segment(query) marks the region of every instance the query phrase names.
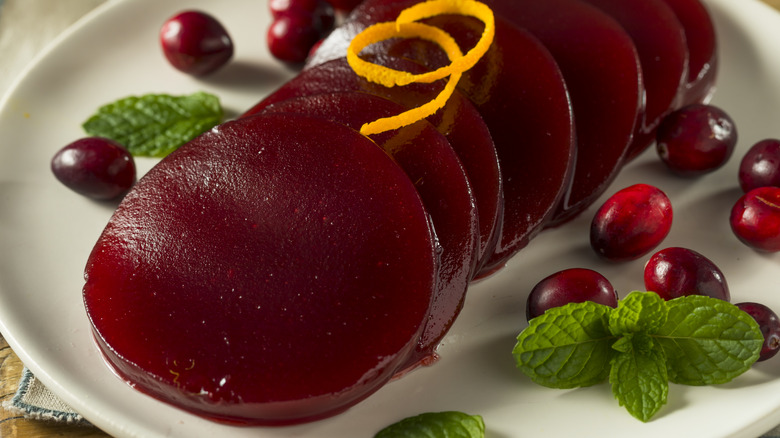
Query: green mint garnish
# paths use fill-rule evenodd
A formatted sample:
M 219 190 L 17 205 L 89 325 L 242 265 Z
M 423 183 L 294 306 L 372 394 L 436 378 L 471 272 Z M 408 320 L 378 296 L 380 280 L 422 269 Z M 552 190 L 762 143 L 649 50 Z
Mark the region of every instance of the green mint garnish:
M 530 321 L 529 326 L 519 334 L 513 352 L 518 367 L 536 383 L 553 388 L 571 388 L 596 384 L 608 378 L 615 398 L 636 418 L 647 422 L 667 402 L 668 382 L 692 385 L 724 384 L 748 370 L 759 356 L 764 336 L 751 316 L 728 302 L 704 296 L 688 296 L 666 301 L 653 292 L 632 292 L 614 308 L 590 302 L 574 303 L 551 309 Z
M 190 140 L 220 123 L 223 117 L 223 110 L 217 97 L 202 91 L 187 96 L 173 96 L 165 94 L 149 94 L 124 98 L 103 106 L 83 124 L 83 128 L 89 135 L 110 138 L 125 146 L 133 156 L 163 157 Z
M 612 357 L 609 379 L 614 397 L 635 417 L 646 423 L 666 403 L 668 390 L 668 382 L 665 358 L 662 351 L 652 348 L 652 340 L 641 332 L 621 338 L 630 340 L 631 348 L 617 353 Z
M 668 302 L 668 315 L 666 323 L 656 332 L 657 340 L 667 357 L 670 381 L 680 384 L 693 385 L 707 385 L 725 383 L 744 372 L 756 361 L 764 339 L 755 320 L 746 313 L 734 311 L 735 306 L 724 301 L 701 296 L 690 296 L 683 300 L 676 299 Z
M 480 415 L 471 415 L 456 411 L 446 411 L 428 413 L 406 418 L 383 429 L 375 435 L 375 438 L 417 438 L 421 437 L 432 438 L 483 438 L 485 434 L 485 423 Z
M 615 339 L 608 331 L 608 306 L 595 306 L 582 303 L 575 303 L 560 308 L 555 312 L 548 312 L 532 320 L 532 324 L 522 333 L 514 350 L 518 366 L 536 383 L 548 387 L 565 389 L 591 385 L 602 382 L 609 374 L 610 349 Z

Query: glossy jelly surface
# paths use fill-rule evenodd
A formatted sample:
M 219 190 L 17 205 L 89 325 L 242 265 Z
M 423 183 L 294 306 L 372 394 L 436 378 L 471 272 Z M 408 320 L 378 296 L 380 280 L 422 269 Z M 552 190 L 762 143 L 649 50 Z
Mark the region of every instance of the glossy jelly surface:
M 441 110 L 429 118 L 430 123 L 445 136 L 460 160 L 468 176 L 474 195 L 479 217 L 479 243 L 478 266 L 482 266 L 482 260 L 492 253 L 498 238 L 504 207 L 503 185 L 496 148 L 489 131 L 477 109 L 461 94 L 456 92 Z M 355 74 L 344 58 L 337 58 L 315 66 L 308 67 L 297 76 L 248 110 L 244 116 L 262 112 L 266 107 L 292 98 L 330 93 L 356 91 L 389 99 L 407 109 L 418 106 L 432 99 L 441 89 L 441 84 L 413 84 L 409 86 L 389 88 L 369 82 Z M 423 71 L 424 67 L 407 59 L 389 56 L 371 58 L 378 64 L 415 73 Z M 361 107 L 345 107 L 342 111 L 360 113 Z
M 457 88 L 474 104 L 482 116 L 496 146 L 503 180 L 504 208 L 500 237 L 492 254 L 485 258 L 480 276 L 500 267 L 536 235 L 554 214 L 565 192 L 569 191 L 575 152 L 574 124 L 571 104 L 563 76 L 552 56 L 538 40 L 499 15 L 496 19 L 496 33 L 492 47 L 475 66 L 464 74 Z M 419 2 L 415 0 L 389 2 L 382 0 L 366 0 L 359 6 L 344 27 L 324 41 L 311 61 L 310 66 L 344 54 L 351 38 L 365 28 L 375 23 L 393 20 L 402 10 Z M 436 47 L 417 40 L 405 40 L 377 44 L 364 50 L 366 54 L 390 53 L 398 57 L 415 60 L 432 70 L 449 62 Z M 482 32 L 481 23 L 472 19 L 456 19 L 448 16 L 430 19 L 425 22 L 444 29 L 464 48 L 473 47 Z
M 642 152 L 653 142 L 655 129 L 663 117 L 680 106 L 688 79 L 689 52 L 683 27 L 673 10 L 662 0 L 636 0 L 629 2 L 621 0 L 585 0 L 590 4 L 598 8 L 616 20 L 628 33 L 635 45 L 639 56 L 645 91 L 645 103 L 641 123 L 637 124 L 634 136 L 627 158 L 632 158 Z
M 431 307 L 431 315 L 424 328 L 415 354 L 409 358 L 409 367 L 434 356 L 435 350 L 462 308 L 467 288 L 477 260 L 478 226 L 479 218 L 468 178 L 457 156 L 444 136 L 425 120 L 414 124 L 378 135 L 373 135 L 372 139 L 392 157 L 406 173 L 417 189 L 433 224 L 438 245 L 439 269 L 436 287 Z M 263 112 L 291 112 L 326 118 L 357 130 L 365 123 L 403 112 L 403 107 L 381 97 L 359 92 L 343 92 L 308 96 L 291 99 L 268 106 Z
M 345 126 L 315 118 L 285 114 L 257 116 L 227 123 L 175 151 L 142 178 L 116 211 L 87 261 L 84 299 L 98 344 L 113 369 L 136 387 L 162 400 L 217 421 L 257 424 L 287 424 L 313 420 L 338 413 L 364 398 L 388 381 L 413 351 L 429 312 L 437 265 L 432 231 L 417 190 L 403 171 L 374 143 Z
M 577 0 L 486 0 L 487 4 L 499 15 L 516 25 L 526 29 L 541 41 L 553 56 L 561 70 L 571 99 L 576 124 L 577 154 L 571 188 L 553 219 L 553 224 L 563 223 L 580 213 L 604 192 L 619 170 L 624 160 L 637 122 L 641 114 L 643 88 L 640 62 L 634 44 L 630 37 L 616 21 L 591 5 Z
M 683 104 L 706 103 L 710 98 L 713 92 L 717 75 L 718 58 L 717 47 L 717 39 L 713 22 L 706 6 L 700 0 L 663 0 L 674 11 L 683 27 L 689 52 L 689 62 L 688 77 L 684 91 Z

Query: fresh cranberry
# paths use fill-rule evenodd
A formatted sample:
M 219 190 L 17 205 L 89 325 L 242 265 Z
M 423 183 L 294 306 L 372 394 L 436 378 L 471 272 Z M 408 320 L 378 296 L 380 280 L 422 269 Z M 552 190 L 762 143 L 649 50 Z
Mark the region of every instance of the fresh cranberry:
M 336 10 L 343 12 L 349 12 L 353 10 L 356 6 L 360 4 L 363 0 L 328 0 Z
M 780 349 L 780 318 L 769 308 L 763 304 L 751 302 L 746 302 L 735 304 L 738 308 L 747 313 L 758 323 L 764 337 L 764 341 L 758 361 L 763 361 L 775 356 Z
M 572 268 L 557 272 L 541 280 L 532 290 L 527 298 L 526 316 L 529 320 L 544 313 L 548 309 L 561 306 L 570 303 L 576 303 L 590 301 L 617 308 L 618 302 L 618 296 L 616 291 L 609 281 L 601 274 L 593 270 L 582 268 Z
M 750 247 L 760 251 L 771 252 L 780 251 L 780 187 L 760 187 L 752 190 L 742 196 L 732 208 L 730 219 L 731 228 L 738 239 Z
M 293 64 L 302 64 L 306 59 L 311 49 L 321 38 L 320 34 L 312 25 L 311 18 L 305 15 L 291 14 L 281 16 L 272 23 L 268 31 L 267 38 L 268 47 L 272 55 L 276 58 L 282 61 Z
M 738 177 L 741 188 L 746 193 L 755 188 L 766 186 L 775 186 L 780 187 L 780 140 L 774 139 L 765 139 L 754 144 L 743 157 L 739 169 Z
M 302 64 L 320 41 L 332 30 L 335 23 L 335 13 L 331 4 L 323 0 L 271 0 L 269 4 L 274 20 L 268 31 L 267 40 L 269 50 L 274 57 L 282 61 L 292 64 Z
M 644 270 L 644 282 L 646 290 L 655 292 L 665 300 L 691 295 L 701 295 L 730 301 L 730 295 L 727 283 L 721 270 L 710 260 L 699 253 L 690 249 L 677 247 L 669 247 L 654 254 L 647 263 Z
M 701 104 L 694 104 L 682 108 L 664 117 L 657 130 L 656 144 L 658 153 L 662 161 L 675 173 L 685 176 L 695 176 L 710 172 L 724 165 L 732 155 L 736 145 L 737 137 L 737 131 L 733 120 L 720 108 L 714 106 Z
M 166 20 L 160 31 L 160 40 L 164 55 L 173 66 L 183 72 L 197 76 L 206 75 L 215 71 L 227 63 L 233 55 L 234 50 L 232 40 L 223 26 L 211 15 L 198 11 L 184 11 Z
M 275 20 L 281 17 L 291 15 L 297 15 L 303 18 L 307 16 L 311 19 L 311 26 L 323 36 L 332 30 L 335 23 L 335 13 L 334 9 L 329 2 L 322 0 L 270 0 L 269 5 L 272 15 Z
M 597 211 L 591 223 L 590 234 L 590 242 L 592 247 L 599 256 L 612 261 L 624 261 L 636 259 L 646 254 L 660 244 L 670 231 L 673 216 L 672 205 L 666 194 L 656 187 L 645 184 L 636 184 L 619 191 L 609 198 Z
M 74 141 L 57 152 L 51 162 L 51 169 L 57 179 L 62 183 L 79 194 L 98 200 L 108 200 L 116 198 L 126 192 L 134 183 L 136 179 L 136 170 L 134 160 L 128 151 L 117 143 L 109 139 L 98 137 L 88 137 Z

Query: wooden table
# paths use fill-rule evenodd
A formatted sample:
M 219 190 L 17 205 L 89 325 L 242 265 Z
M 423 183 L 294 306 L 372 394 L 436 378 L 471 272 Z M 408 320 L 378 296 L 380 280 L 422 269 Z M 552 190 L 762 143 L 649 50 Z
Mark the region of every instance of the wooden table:
M 56 436 L 74 438 L 78 437 L 85 438 L 105 438 L 109 436 L 95 427 L 62 425 L 36 420 L 30 420 L 4 409 L 0 405 L 0 437 L 9 438 L 21 437 L 28 438 L 51 437 Z M 22 375 L 23 364 L 13 352 L 4 339 L 0 335 L 0 403 L 12 399 L 18 387 L 18 383 Z
M 95 427 L 62 425 L 41 421 L 31 420 L 7 411 L 0 406 L 0 437 L 14 438 L 18 437 L 30 438 L 51 437 L 56 436 L 70 438 L 104 438 L 109 436 Z M 17 390 L 23 367 L 22 363 L 0 335 L 0 403 L 11 399 Z M 766 3 L 780 10 L 780 0 L 761 0 Z

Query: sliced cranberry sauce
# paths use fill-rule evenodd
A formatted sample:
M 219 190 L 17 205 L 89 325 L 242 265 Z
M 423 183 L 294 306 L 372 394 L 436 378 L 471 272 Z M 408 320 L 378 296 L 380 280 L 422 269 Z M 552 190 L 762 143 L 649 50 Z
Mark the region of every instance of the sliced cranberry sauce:
M 429 123 L 423 120 L 409 126 L 372 137 L 404 170 L 417 187 L 424 205 L 430 215 L 440 248 L 439 276 L 431 307 L 431 317 L 424 328 L 416 353 L 409 358 L 409 367 L 430 358 L 460 311 L 476 261 L 478 237 L 478 216 L 469 181 L 460 161 L 444 136 Z M 327 118 L 357 130 L 365 123 L 397 114 L 405 110 L 402 106 L 381 97 L 359 92 L 343 92 L 307 96 L 286 100 L 269 106 L 262 112 L 293 112 Z
M 504 211 L 500 238 L 493 253 L 484 260 L 479 277 L 500 267 L 542 229 L 552 216 L 564 193 L 569 189 L 575 152 L 573 114 L 563 77 L 553 58 L 537 39 L 499 16 L 496 21 L 496 36 L 492 47 L 477 65 L 465 73 L 458 89 L 474 103 L 488 126 L 497 150 L 503 179 Z M 366 0 L 358 7 L 341 30 L 325 40 L 309 64 L 309 68 L 334 57 L 343 56 L 352 37 L 371 24 L 393 20 L 403 9 L 419 2 L 419 0 L 404 0 L 390 3 L 383 0 Z M 417 60 L 432 69 L 448 62 L 439 49 L 418 40 L 374 44 L 362 53 L 378 56 L 382 53 L 390 53 L 399 57 Z M 482 24 L 474 19 L 448 17 L 431 18 L 427 23 L 444 28 L 462 47 L 471 48 L 481 35 Z
M 683 27 L 690 56 L 689 71 L 683 105 L 708 102 L 714 89 L 718 62 L 716 33 L 709 12 L 700 0 L 663 0 L 674 11 Z
M 227 123 L 175 151 L 142 178 L 116 211 L 90 256 L 86 270 L 85 303 L 99 346 L 117 373 L 137 388 L 163 400 L 218 421 L 266 424 L 284 424 L 311 420 L 338 413 L 374 392 L 398 371 L 415 347 L 429 313 L 437 265 L 432 230 L 418 192 L 403 170 L 373 142 L 344 126 L 316 118 L 287 114 L 257 116 Z
M 488 128 L 474 106 L 457 91 L 442 109 L 430 118 L 430 122 L 445 136 L 463 164 L 472 186 L 479 215 L 480 233 L 479 257 L 478 266 L 482 266 L 482 260 L 493 252 L 498 236 L 503 208 L 503 189 L 497 153 Z M 260 112 L 270 105 L 296 97 L 343 91 L 358 91 L 386 98 L 407 108 L 413 108 L 431 100 L 441 89 L 441 84 L 413 84 L 408 86 L 389 88 L 369 82 L 355 74 L 344 58 L 338 58 L 306 69 L 295 78 L 258 103 L 243 115 L 246 116 Z M 422 66 L 407 59 L 384 55 L 371 58 L 376 63 L 401 70 L 417 73 L 424 71 Z
M 577 156 L 571 189 L 553 221 L 556 225 L 578 215 L 601 194 L 617 174 L 630 143 L 642 104 L 643 86 L 639 59 L 631 38 L 616 21 L 594 7 L 578 0 L 485 0 L 495 13 L 526 29 L 539 39 L 552 54 L 560 67 L 571 97 L 576 124 Z
M 662 0 L 633 0 L 629 2 L 622 0 L 584 0 L 606 13 L 619 22 L 630 36 L 636 47 L 641 64 L 645 90 L 645 106 L 642 122 L 638 123 L 627 158 L 632 159 L 651 145 L 655 137 L 655 130 L 662 117 L 680 107 L 688 79 L 689 54 L 684 31 L 681 24 L 673 10 Z
M 707 100 L 713 87 L 716 65 L 715 36 L 708 12 L 698 0 L 638 0 L 627 8 L 625 0 L 483 0 L 496 14 L 496 37 L 489 51 L 462 79 L 446 106 L 425 121 L 369 138 L 358 133 L 360 125 L 428 102 L 440 92 L 445 81 L 389 88 L 359 78 L 344 59 L 349 40 L 370 24 L 394 20 L 402 9 L 422 0 L 365 0 L 321 43 L 300 74 L 235 120 L 220 125 L 172 153 L 141 178 L 118 207 L 90 255 L 85 272 L 84 301 L 97 344 L 115 373 L 139 390 L 205 418 L 228 423 L 271 425 L 295 424 L 337 415 L 370 395 L 395 376 L 430 358 L 463 306 L 468 282 L 497 270 L 543 228 L 563 224 L 583 211 L 604 192 L 623 164 L 642 149 L 657 121 L 674 106 Z M 450 62 L 432 42 L 393 39 L 367 47 L 360 56 L 378 64 L 418 74 Z M 484 25 L 474 18 L 449 16 L 425 20 L 448 31 L 466 51 L 478 40 Z

